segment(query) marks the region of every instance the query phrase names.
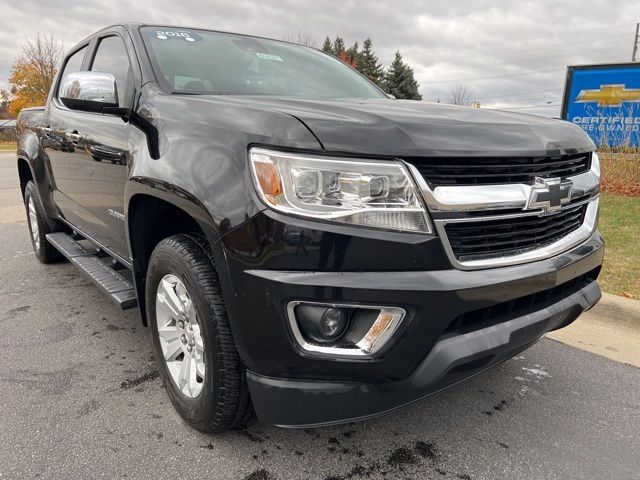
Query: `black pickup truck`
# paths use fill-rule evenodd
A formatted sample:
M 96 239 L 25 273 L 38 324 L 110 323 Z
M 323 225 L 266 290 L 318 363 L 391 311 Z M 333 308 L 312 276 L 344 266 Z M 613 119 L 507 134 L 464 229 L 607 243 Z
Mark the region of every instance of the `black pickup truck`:
M 594 145 L 580 129 L 565 122 L 531 116 L 391 98 L 364 77 L 335 58 L 309 47 L 251 36 L 179 27 L 125 24 L 108 27 L 77 44 L 68 54 L 52 87 L 46 107 L 26 110 L 19 115 L 18 169 L 33 247 L 39 260 L 46 263 L 66 257 L 123 309 L 138 306 L 143 324 L 150 326 L 155 354 L 169 396 L 182 418 L 203 432 L 242 427 L 255 409 L 260 420 L 282 426 L 308 427 L 363 419 L 406 405 L 509 359 L 551 331 L 568 325 L 601 298 L 597 278 L 603 258 L 603 239 L 597 231 L 600 173 Z

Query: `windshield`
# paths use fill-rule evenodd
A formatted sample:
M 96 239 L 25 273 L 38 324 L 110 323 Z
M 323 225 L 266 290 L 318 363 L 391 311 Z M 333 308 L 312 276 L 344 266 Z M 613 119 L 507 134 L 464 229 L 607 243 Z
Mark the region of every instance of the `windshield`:
M 240 35 L 189 29 L 178 29 L 166 27 L 142 27 L 141 32 L 158 75 L 165 88 L 175 92 L 213 94 L 275 95 L 313 99 L 366 98 L 385 98 L 383 93 L 363 77 L 334 57 L 308 47 L 271 40 L 254 38 Z

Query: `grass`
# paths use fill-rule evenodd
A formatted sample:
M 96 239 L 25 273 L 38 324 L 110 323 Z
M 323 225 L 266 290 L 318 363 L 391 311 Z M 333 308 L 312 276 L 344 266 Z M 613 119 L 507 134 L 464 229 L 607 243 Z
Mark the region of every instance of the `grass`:
M 599 228 L 605 239 L 606 243 L 604 266 L 599 280 L 603 290 L 610 293 L 640 299 L 640 197 L 631 197 L 601 193 Z
M 602 179 L 602 191 L 614 194 L 639 197 L 640 195 L 640 155 L 634 151 L 606 152 L 600 152 Z
M 16 144 L 12 142 L 4 142 L 0 141 L 0 151 L 15 151 L 16 149 Z

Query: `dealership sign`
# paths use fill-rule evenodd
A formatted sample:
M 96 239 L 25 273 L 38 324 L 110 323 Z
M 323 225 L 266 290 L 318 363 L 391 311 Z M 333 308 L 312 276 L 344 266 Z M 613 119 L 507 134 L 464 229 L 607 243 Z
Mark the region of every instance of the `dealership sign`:
M 640 147 L 640 63 L 623 64 L 576 66 L 568 66 L 562 111 L 562 118 L 579 126 L 588 133 L 596 145 L 625 146 Z

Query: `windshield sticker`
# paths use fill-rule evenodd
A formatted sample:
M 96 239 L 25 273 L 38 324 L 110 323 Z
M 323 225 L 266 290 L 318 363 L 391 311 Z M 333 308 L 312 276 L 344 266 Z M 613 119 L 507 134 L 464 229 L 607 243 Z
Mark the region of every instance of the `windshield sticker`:
M 200 36 L 186 31 L 161 31 L 159 30 L 155 32 L 156 39 L 163 40 L 175 39 L 184 40 L 188 42 L 198 42 L 201 38 Z
M 279 62 L 283 62 L 283 59 L 279 56 L 278 55 L 262 53 L 256 52 L 256 56 L 261 59 L 266 60 L 276 61 Z

